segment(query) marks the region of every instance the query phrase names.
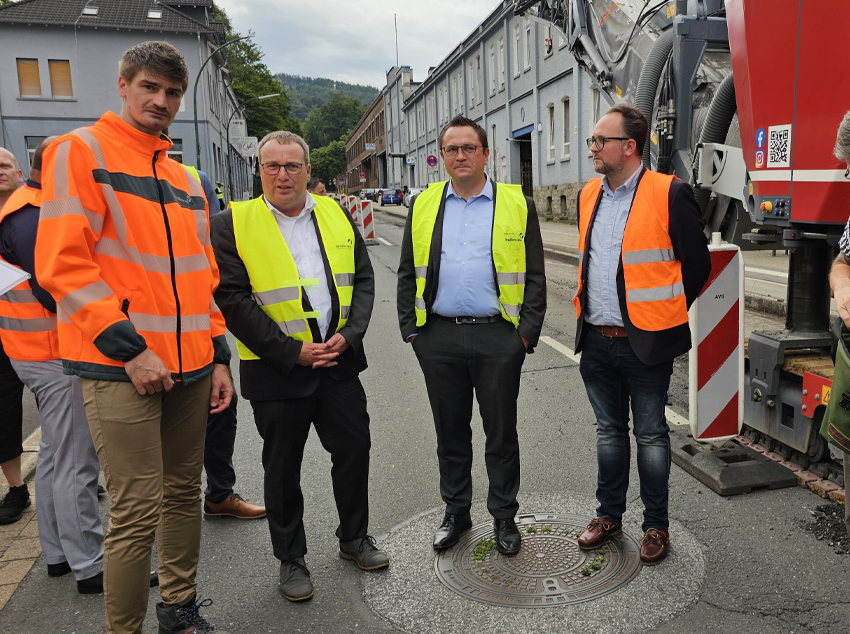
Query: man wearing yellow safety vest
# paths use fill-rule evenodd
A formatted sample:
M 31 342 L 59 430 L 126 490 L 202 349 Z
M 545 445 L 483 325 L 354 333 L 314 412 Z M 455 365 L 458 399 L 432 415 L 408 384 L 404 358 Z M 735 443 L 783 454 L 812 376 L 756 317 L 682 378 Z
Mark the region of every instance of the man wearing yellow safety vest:
M 521 549 L 521 537 L 515 522 L 520 475 L 517 410 L 520 375 L 526 352 L 531 352 L 540 335 L 546 307 L 546 288 L 542 239 L 533 200 L 524 196 L 519 186 L 494 183 L 484 172 L 489 155 L 487 133 L 473 121 L 460 115 L 443 128 L 439 136 L 440 152 L 451 181 L 433 184 L 413 200 L 404 231 L 398 273 L 398 314 L 402 338 L 411 343 L 423 372 L 436 426 L 441 495 L 446 506 L 444 519 L 433 540 L 435 550 L 449 549 L 470 526 L 472 445 L 471 423 L 473 390 L 476 395 L 486 437 L 485 458 L 489 479 L 488 510 L 493 517 L 496 546 L 501 554 L 514 555 Z
M 311 170 L 308 146 L 300 136 L 279 130 L 264 137 L 258 145 L 263 195 L 251 201 L 235 202 L 212 220 L 212 241 L 222 278 L 214 296 L 236 341 L 240 358 L 240 394 L 251 402 L 257 428 L 264 442 L 263 455 L 265 503 L 274 555 L 281 561 L 279 591 L 290 602 L 311 599 L 314 588 L 303 556 L 307 553 L 300 475 L 302 457 L 311 424 L 331 456 L 333 488 L 340 522 L 336 532 L 341 557 L 355 561 L 364 571 L 387 567 L 389 560 L 368 534 L 368 477 L 370 438 L 366 396 L 358 376 L 367 366 L 362 341 L 370 320 L 374 298 L 374 275 L 365 243 L 346 212 L 331 197 L 312 196 L 306 192 Z
M 618 103 L 599 120 L 588 143 L 596 171 L 605 176 L 589 180 L 578 196 L 579 248 L 581 252 L 578 290 L 574 300 L 577 317 L 576 351 L 582 351 L 580 371 L 597 420 L 598 502 L 597 515 L 578 539 L 579 548 L 590 550 L 599 547 L 609 536 L 620 532 L 626 504 L 630 462 L 629 409 L 631 405 L 644 516 L 640 558 L 645 565 L 657 564 L 669 553 L 668 486 L 671 456 L 669 430 L 664 414 L 674 358 L 691 349 L 688 309 L 707 281 L 711 267 L 701 214 L 690 187 L 674 177 L 643 169 L 641 156 L 647 139 L 648 120 L 634 107 Z

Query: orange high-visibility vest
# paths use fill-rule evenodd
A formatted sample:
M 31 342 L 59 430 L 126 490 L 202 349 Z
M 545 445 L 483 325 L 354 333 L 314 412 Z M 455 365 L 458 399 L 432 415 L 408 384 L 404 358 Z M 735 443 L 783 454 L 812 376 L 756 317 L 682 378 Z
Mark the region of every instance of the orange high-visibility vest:
M 680 261 L 675 259 L 669 232 L 669 189 L 674 177 L 646 170 L 639 181 L 624 232 L 621 259 L 625 284 L 627 317 L 636 328 L 646 331 L 663 331 L 688 322 L 688 314 Z M 579 247 L 581 251 L 578 291 L 574 299 L 577 319 L 581 317 L 585 270 L 589 248 L 589 235 L 602 191 L 602 178 L 591 179 L 583 188 L 580 197 Z
M 25 280 L 10 290 L 0 296 L 0 336 L 4 350 L 9 358 L 21 361 L 39 362 L 59 359 L 59 345 L 56 315 L 44 308 L 34 296 L 29 283 Z M 30 205 L 40 208 L 42 191 L 25 185 L 16 190 L 7 201 L 0 212 L 0 223 L 8 216 Z
M 41 285 L 58 301 L 60 352 L 67 369 L 82 377 L 127 380 L 122 361 L 104 356 L 93 343 L 107 328 L 128 319 L 152 351 L 162 359 L 176 380 L 189 382 L 211 372 L 214 350 L 212 339 L 225 335 L 224 319 L 211 297 L 220 279 L 209 237 L 207 204 L 200 184 L 178 163 L 165 155 L 172 145 L 168 137 L 150 135 L 137 130 L 109 111 L 93 126 L 76 130 L 52 143 L 44 154 L 43 199 L 36 248 L 36 268 Z

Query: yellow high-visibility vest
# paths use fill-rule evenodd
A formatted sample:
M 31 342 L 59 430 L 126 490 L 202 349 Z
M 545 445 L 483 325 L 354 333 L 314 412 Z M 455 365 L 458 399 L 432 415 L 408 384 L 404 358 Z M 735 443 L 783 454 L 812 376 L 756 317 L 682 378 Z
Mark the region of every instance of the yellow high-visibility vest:
M 496 274 L 502 316 L 516 327 L 519 323 L 524 294 L 526 267 L 525 236 L 527 225 L 528 207 L 520 185 L 494 184 L 495 204 L 491 251 Z M 449 185 L 447 181 L 432 184 L 416 198 L 411 225 L 416 285 L 415 309 L 418 327 L 425 325 L 427 317 L 424 292 L 432 238 L 443 191 Z
M 318 312 L 304 312 L 302 301 L 302 287 L 321 283 L 317 278 L 305 279 L 300 278 L 294 259 L 264 198 L 260 196 L 252 201 L 231 203 L 236 247 L 249 275 L 254 299 L 286 335 L 305 343 L 313 340 L 307 319 L 320 317 Z M 349 316 L 353 291 L 355 269 L 353 228 L 344 211 L 332 199 L 319 197 L 313 212 L 332 273 L 340 310 L 336 332 L 344 327 Z M 243 360 L 255 360 L 260 358 L 237 339 L 238 356 Z

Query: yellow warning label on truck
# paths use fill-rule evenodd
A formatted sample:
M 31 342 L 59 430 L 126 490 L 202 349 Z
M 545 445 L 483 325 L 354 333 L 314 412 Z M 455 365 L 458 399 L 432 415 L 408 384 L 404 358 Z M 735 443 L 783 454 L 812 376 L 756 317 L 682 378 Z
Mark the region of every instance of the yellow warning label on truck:
M 831 387 L 824 385 L 822 391 L 822 403 L 827 406 L 829 403 L 831 391 Z

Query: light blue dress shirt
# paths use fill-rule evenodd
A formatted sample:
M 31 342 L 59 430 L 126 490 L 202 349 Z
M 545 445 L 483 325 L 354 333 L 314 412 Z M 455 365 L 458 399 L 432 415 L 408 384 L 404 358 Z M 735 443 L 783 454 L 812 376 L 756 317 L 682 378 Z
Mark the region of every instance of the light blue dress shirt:
M 624 326 L 619 301 L 616 278 L 621 258 L 622 244 L 626 223 L 642 168 L 641 167 L 622 185 L 612 192 L 606 175 L 602 179 L 602 195 L 592 228 L 591 233 L 587 280 L 587 303 L 585 318 L 588 323 L 603 326 Z
M 500 315 L 500 304 L 494 277 L 492 255 L 492 228 L 494 217 L 494 188 L 489 176 L 480 194 L 472 197 L 467 201 L 455 194 L 451 181 L 449 180 L 443 219 L 441 262 L 436 296 L 431 311 L 446 317 L 482 317 Z

